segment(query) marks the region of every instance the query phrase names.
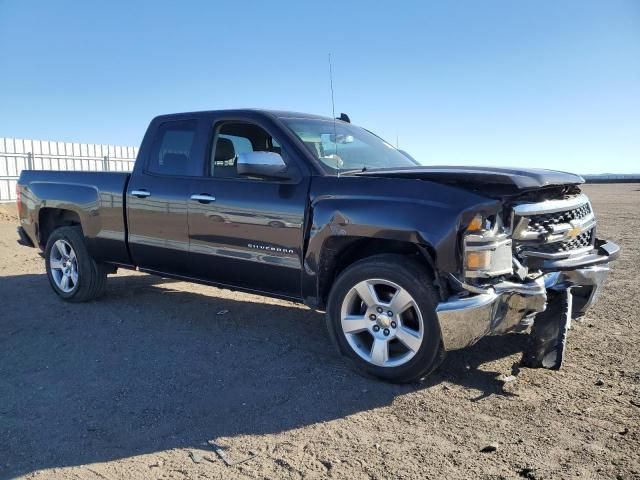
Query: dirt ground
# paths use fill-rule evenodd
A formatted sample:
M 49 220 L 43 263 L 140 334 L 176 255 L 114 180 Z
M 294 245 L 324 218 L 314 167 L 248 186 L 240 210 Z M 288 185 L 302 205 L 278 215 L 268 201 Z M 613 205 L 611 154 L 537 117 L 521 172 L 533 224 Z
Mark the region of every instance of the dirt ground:
M 517 368 L 525 336 L 491 337 L 466 350 L 452 353 L 424 385 L 394 386 L 361 377 L 348 369 L 334 352 L 325 333 L 322 315 L 291 303 L 158 278 L 127 271 L 110 278 L 106 296 L 94 303 L 74 305 L 61 302 L 48 286 L 43 263 L 36 250 L 17 246 L 13 206 L 0 206 L 0 478 L 227 478 L 530 478 L 640 478 L 640 346 L 638 267 L 640 263 L 640 185 L 587 185 L 598 216 L 600 236 L 616 241 L 624 248 L 598 305 L 571 331 L 565 368 L 558 372 Z M 206 441 L 222 446 L 231 462 L 254 457 L 237 465 L 227 466 Z M 493 443 L 496 451 L 481 451 Z

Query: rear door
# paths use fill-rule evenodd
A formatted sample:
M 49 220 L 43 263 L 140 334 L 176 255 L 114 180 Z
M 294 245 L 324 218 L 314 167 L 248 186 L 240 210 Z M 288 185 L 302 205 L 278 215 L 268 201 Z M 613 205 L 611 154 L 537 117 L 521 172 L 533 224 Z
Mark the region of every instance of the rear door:
M 188 205 L 193 179 L 203 174 L 203 144 L 206 140 L 206 133 L 202 131 L 200 122 L 195 118 L 186 118 L 178 120 L 159 121 L 153 137 L 145 150 L 141 152 L 127 190 L 127 214 L 130 252 L 134 263 L 142 269 L 174 274 L 189 275 L 189 265 Z
M 294 158 L 294 152 L 279 141 L 259 119 L 212 119 L 210 149 L 206 156 L 205 176 L 194 181 L 189 209 L 189 228 L 192 272 L 200 278 L 214 282 L 294 298 L 301 298 L 303 227 L 310 178 L 301 163 Z M 238 174 L 236 166 L 238 154 L 252 151 L 271 151 L 281 154 L 293 179 L 246 178 Z

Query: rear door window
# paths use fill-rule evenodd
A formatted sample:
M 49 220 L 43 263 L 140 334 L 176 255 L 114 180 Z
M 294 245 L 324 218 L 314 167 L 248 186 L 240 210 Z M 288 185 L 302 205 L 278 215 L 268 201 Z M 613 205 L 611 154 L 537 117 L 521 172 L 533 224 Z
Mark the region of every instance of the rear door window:
M 185 121 L 166 122 L 160 125 L 147 167 L 148 172 L 162 175 L 177 176 L 196 176 L 201 174 L 201 164 L 194 156 L 196 142 L 197 120 L 187 120 Z

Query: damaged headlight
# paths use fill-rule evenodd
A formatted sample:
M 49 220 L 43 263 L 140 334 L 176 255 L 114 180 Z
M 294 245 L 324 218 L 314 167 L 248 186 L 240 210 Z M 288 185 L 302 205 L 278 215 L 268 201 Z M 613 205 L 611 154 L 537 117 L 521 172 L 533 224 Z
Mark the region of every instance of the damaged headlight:
M 512 252 L 512 240 L 504 231 L 501 219 L 499 215 L 488 217 L 481 215 L 475 215 L 465 229 L 463 236 L 464 276 L 468 278 L 483 278 L 499 276 L 513 273 Z

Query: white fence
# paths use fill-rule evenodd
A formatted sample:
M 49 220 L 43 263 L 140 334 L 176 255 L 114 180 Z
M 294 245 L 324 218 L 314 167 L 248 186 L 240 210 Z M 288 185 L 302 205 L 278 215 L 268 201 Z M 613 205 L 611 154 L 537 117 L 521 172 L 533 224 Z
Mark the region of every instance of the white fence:
M 138 152 L 138 147 L 74 143 L 6 138 L 0 137 L 0 202 L 15 201 L 15 188 L 17 179 L 23 169 L 81 171 L 131 171 Z

